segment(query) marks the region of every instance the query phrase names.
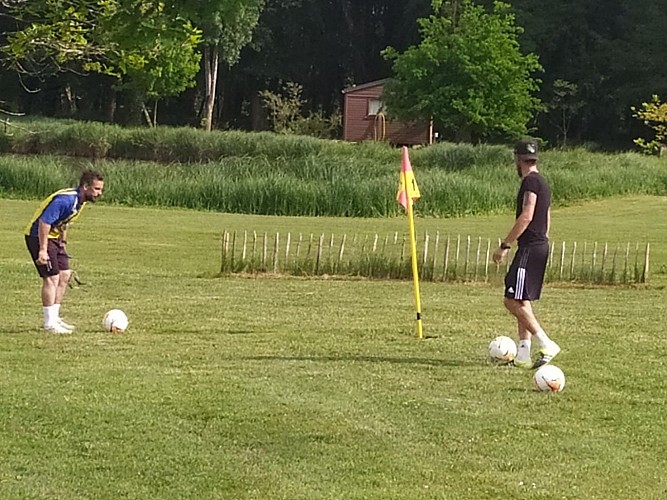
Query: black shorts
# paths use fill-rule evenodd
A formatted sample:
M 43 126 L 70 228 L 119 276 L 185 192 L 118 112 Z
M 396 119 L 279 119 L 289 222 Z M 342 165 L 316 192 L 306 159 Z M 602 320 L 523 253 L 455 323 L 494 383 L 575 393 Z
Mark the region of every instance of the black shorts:
M 544 243 L 540 245 L 527 247 L 519 247 L 516 253 L 505 278 L 505 297 L 518 300 L 534 301 L 540 299 L 549 252 L 549 243 Z
M 39 237 L 25 236 L 26 245 L 38 272 L 42 278 L 57 275 L 62 271 L 69 270 L 69 257 L 62 243 L 58 240 L 50 238 L 48 241 L 47 251 L 49 258 L 48 264 L 44 265 L 37 264 L 37 260 L 39 255 Z

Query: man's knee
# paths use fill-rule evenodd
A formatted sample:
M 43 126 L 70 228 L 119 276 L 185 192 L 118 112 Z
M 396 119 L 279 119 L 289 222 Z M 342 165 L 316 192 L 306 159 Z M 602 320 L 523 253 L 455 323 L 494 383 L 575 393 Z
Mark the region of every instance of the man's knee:
M 51 275 L 43 277 L 43 282 L 45 286 L 50 287 L 55 287 L 57 286 L 60 279 L 60 274 L 55 274 L 57 275 Z
M 63 270 L 65 271 L 60 271 L 59 276 L 59 282 L 62 284 L 66 284 L 68 283 L 71 276 L 71 270 Z

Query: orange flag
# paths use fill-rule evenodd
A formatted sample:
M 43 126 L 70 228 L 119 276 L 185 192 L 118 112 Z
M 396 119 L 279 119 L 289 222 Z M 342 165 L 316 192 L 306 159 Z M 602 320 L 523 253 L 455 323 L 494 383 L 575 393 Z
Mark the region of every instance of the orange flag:
M 403 153 L 401 172 L 397 196 L 397 200 L 407 211 L 408 207 L 408 199 L 411 203 L 420 198 L 420 192 L 413 173 L 408 153 L 408 148 L 404 146 L 402 149 Z

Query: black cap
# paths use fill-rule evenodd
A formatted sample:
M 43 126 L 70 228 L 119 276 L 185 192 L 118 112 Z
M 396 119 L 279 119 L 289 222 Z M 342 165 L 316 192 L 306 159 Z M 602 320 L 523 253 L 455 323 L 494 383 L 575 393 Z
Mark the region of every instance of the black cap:
M 538 153 L 538 146 L 536 141 L 531 139 L 528 139 L 519 141 L 515 145 L 514 152 L 520 159 L 529 160 L 537 160 L 538 158 L 537 151 Z

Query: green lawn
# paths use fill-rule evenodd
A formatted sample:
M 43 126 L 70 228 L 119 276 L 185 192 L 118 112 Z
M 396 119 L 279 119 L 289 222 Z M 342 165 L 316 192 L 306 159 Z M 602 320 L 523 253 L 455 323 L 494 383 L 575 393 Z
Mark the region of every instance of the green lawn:
M 436 338 L 415 340 L 412 282 L 263 277 L 216 277 L 220 262 L 221 230 L 366 233 L 408 230 L 406 219 L 351 219 L 259 217 L 167 210 L 91 206 L 70 233 L 70 250 L 84 285 L 70 291 L 62 313 L 80 328 L 72 337 L 40 333 L 39 281 L 24 248 L 21 233 L 37 202 L 0 200 L 0 270 L 6 289 L 0 296 L 0 499 L 508 499 L 667 499 L 667 378 L 665 320 L 667 272 L 667 200 L 647 197 L 603 201 L 554 211 L 554 241 L 652 242 L 651 284 L 636 288 L 549 286 L 535 309 L 544 326 L 564 350 L 555 362 L 567 375 L 566 391 L 555 396 L 532 391 L 531 373 L 486 364 L 487 342 L 497 334 L 515 335 L 513 322 L 503 309 L 499 286 L 423 283 L 421 289 L 425 334 Z M 505 235 L 511 215 L 454 219 L 416 219 L 417 229 L 494 237 Z M 130 316 L 130 330 L 121 336 L 104 333 L 100 325 L 105 311 L 118 306 Z

